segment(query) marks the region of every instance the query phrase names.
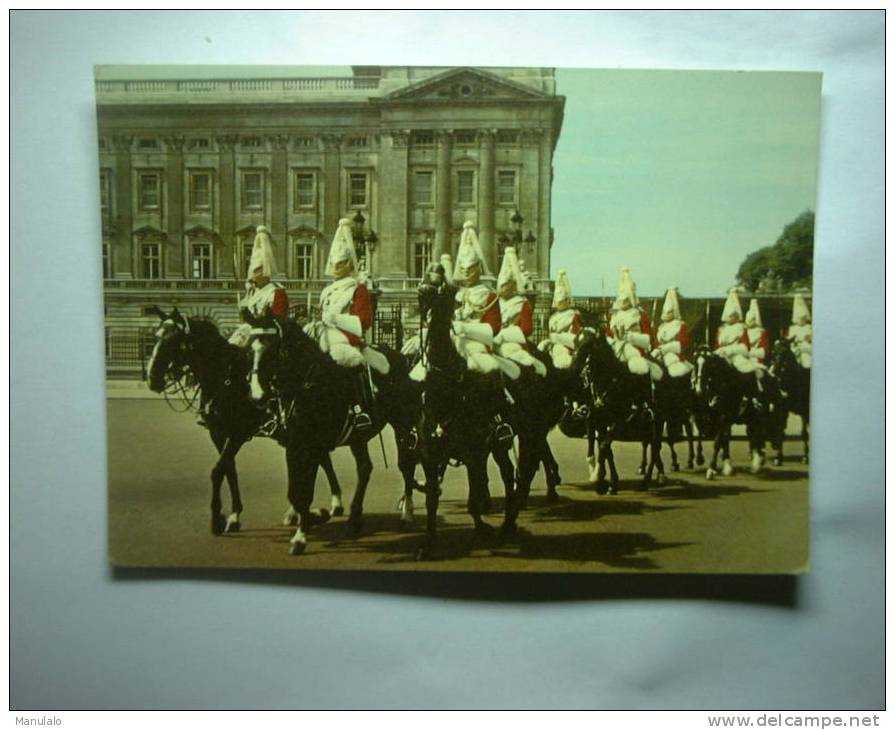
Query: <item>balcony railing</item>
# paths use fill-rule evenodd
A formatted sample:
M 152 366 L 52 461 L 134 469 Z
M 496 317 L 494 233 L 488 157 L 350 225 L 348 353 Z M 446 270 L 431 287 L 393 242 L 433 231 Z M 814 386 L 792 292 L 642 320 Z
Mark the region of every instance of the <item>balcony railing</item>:
M 380 77 L 327 77 L 248 79 L 209 79 L 163 80 L 159 79 L 139 80 L 96 80 L 95 85 L 98 100 L 150 101 L 163 97 L 191 96 L 198 100 L 208 97 L 242 97 L 271 98 L 313 95 L 342 94 L 346 92 L 368 92 L 379 87 Z

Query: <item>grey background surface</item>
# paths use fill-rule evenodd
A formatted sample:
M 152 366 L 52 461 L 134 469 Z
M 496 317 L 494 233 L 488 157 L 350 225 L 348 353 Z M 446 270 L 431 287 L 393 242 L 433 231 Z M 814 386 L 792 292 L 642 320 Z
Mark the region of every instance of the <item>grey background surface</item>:
M 11 464 L 10 468 L 11 704 L 16 708 L 498 707 L 874 709 L 884 705 L 883 299 L 884 273 L 884 17 L 882 12 L 458 13 L 392 12 L 190 13 L 98 12 L 13 12 L 11 18 Z M 814 410 L 812 442 L 812 572 L 804 578 L 538 577 L 170 573 L 114 574 L 106 563 L 105 428 L 97 172 L 92 66 L 101 63 L 406 64 L 808 70 L 825 72 L 816 249 Z

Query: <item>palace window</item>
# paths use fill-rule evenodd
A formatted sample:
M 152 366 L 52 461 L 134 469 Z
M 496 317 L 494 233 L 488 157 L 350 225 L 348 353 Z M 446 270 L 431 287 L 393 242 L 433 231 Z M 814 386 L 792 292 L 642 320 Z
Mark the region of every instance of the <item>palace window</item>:
M 418 241 L 414 243 L 412 276 L 416 278 L 422 278 L 431 259 L 431 241 L 428 239 L 422 241 Z
M 189 141 L 189 145 L 190 149 L 197 150 L 211 150 L 211 143 L 210 139 L 206 137 L 201 138 L 195 138 Z
M 156 279 L 160 278 L 160 245 L 157 243 L 144 243 L 141 247 L 141 273 L 143 279 Z
M 306 149 L 315 147 L 315 138 L 310 136 L 303 136 L 295 138 L 294 145 L 297 148 L 302 148 Z
M 138 150 L 159 150 L 159 143 L 158 139 L 154 138 L 140 138 L 137 143 Z
M 355 136 L 347 138 L 347 146 L 350 148 L 366 148 L 368 145 L 368 136 Z
M 155 172 L 143 172 L 139 174 L 138 183 L 139 206 L 141 210 L 157 210 L 160 205 L 160 200 L 161 178 L 159 173 Z
M 315 174 L 312 172 L 298 172 L 295 176 L 295 184 L 294 209 L 306 208 L 310 208 L 314 206 L 316 197 L 315 192 Z
M 416 171 L 414 174 L 414 195 L 413 200 L 416 205 L 431 205 L 433 201 L 433 173 L 430 171 Z
M 241 146 L 246 149 L 260 149 L 262 146 L 262 142 L 260 137 L 254 136 L 246 137 L 241 139 Z
M 243 210 L 262 210 L 264 197 L 263 192 L 263 172 L 243 172 L 242 177 L 242 206 Z
M 434 134 L 432 131 L 415 131 L 412 135 L 412 142 L 414 146 L 421 147 L 428 147 L 433 146 L 435 141 Z
M 207 279 L 212 278 L 211 244 L 202 242 L 204 243 L 194 243 L 191 248 L 192 278 L 197 279 Z
M 241 263 L 242 273 L 247 273 L 250 260 L 254 245 L 254 233 L 247 233 L 240 235 L 240 245 L 239 249 L 242 255 L 242 261 Z
M 461 170 L 457 172 L 457 200 L 458 204 L 471 205 L 475 203 L 474 188 L 474 170 Z
M 475 145 L 477 135 L 475 130 L 459 130 L 454 133 L 454 142 L 456 145 L 469 146 Z
M 108 170 L 100 170 L 100 195 L 102 219 L 104 222 L 109 220 L 111 213 L 111 176 Z
M 514 144 L 518 142 L 519 136 L 518 131 L 512 130 L 499 130 L 496 140 L 498 144 Z
M 313 278 L 314 245 L 305 239 L 294 244 L 295 260 L 294 258 L 295 266 L 294 267 L 295 277 L 300 280 L 308 280 Z
M 516 172 L 513 170 L 500 170 L 497 174 L 497 203 L 501 205 L 512 205 L 516 204 Z
M 211 209 L 212 191 L 212 178 L 210 172 L 190 172 L 190 209 L 193 211 L 206 211 Z
M 368 177 L 366 173 L 349 173 L 349 205 L 357 207 L 366 207 L 368 204 Z

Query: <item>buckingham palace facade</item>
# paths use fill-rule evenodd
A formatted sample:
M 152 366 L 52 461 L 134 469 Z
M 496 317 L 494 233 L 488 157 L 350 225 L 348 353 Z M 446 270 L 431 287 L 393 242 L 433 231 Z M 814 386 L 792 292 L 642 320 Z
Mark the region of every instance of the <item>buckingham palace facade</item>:
M 324 270 L 329 246 L 340 217 L 352 218 L 359 258 L 387 302 L 410 297 L 426 265 L 443 253 L 455 253 L 464 220 L 474 220 L 491 274 L 497 273 L 502 247 L 515 244 L 537 290 L 549 291 L 552 160 L 563 119 L 564 97 L 556 95 L 554 70 L 549 68 L 353 67 L 353 75 L 344 77 L 212 78 L 111 78 L 99 68 L 96 82 L 103 265 L 108 359 L 113 366 L 115 335 L 153 325 L 145 309 L 154 303 L 212 317 L 224 328 L 236 324 L 236 295 L 242 289 L 256 226 L 269 227 L 282 281 L 294 302 L 314 301 L 325 282 Z

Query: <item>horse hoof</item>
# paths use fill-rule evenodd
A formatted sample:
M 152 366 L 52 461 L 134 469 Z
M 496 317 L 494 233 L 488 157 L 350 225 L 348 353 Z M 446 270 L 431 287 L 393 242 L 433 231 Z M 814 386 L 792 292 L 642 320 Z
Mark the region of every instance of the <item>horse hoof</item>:
M 659 474 L 656 481 L 659 486 L 665 485 L 667 482 L 667 477 L 663 474 Z
M 284 515 L 282 524 L 287 527 L 296 526 L 298 523 L 298 517 L 297 512 L 291 508 L 286 511 Z
M 611 484 L 608 488 L 606 492 L 609 495 L 617 495 L 618 493 L 618 489 L 617 485 Z
M 596 483 L 595 490 L 598 495 L 606 495 L 609 490 L 609 486 L 605 483 Z
M 359 515 L 349 517 L 348 523 L 354 535 L 358 535 L 362 531 L 364 524 L 364 519 Z
M 777 467 L 779 467 L 783 465 L 783 460 L 782 458 L 778 456 L 773 459 L 773 465 Z
M 491 525 L 480 520 L 475 526 L 475 530 L 478 536 L 485 539 L 493 539 L 495 536 L 495 528 Z
M 217 536 L 221 535 L 224 531 L 226 527 L 226 520 L 222 515 L 218 514 L 212 516 L 211 521 L 211 530 L 212 534 Z
M 422 546 L 417 549 L 415 557 L 416 561 L 423 561 L 431 559 L 431 547 L 427 545 L 426 546 Z
M 693 470 L 695 466 L 693 460 L 689 460 L 687 463 L 687 470 Z
M 498 538 L 500 543 L 505 543 L 514 539 L 517 535 L 518 527 L 515 522 L 505 522 L 501 526 Z
M 708 468 L 705 475 L 707 480 L 714 480 L 715 477 L 717 473 L 714 469 L 710 468 Z
M 334 517 L 340 517 L 345 514 L 344 507 L 340 505 L 333 508 L 331 514 Z
M 548 489 L 546 496 L 546 503 L 550 504 L 554 504 L 558 502 L 559 498 L 558 494 L 555 489 Z
M 725 461 L 722 467 L 722 474 L 725 476 L 730 476 L 734 473 L 734 469 L 729 461 Z
M 644 475 L 646 470 L 644 466 L 642 465 L 638 467 L 637 472 L 638 475 Z
M 700 455 L 696 457 L 696 465 L 700 467 L 704 465 L 705 461 L 704 456 Z
M 307 545 L 305 541 L 290 542 L 289 554 L 293 556 L 298 556 L 303 554 L 306 550 Z
M 679 464 L 675 463 L 674 462 L 671 466 L 671 471 L 675 472 L 679 472 L 680 468 Z
M 235 533 L 239 532 L 241 528 L 241 524 L 238 519 L 231 515 L 227 520 L 224 530 L 227 533 Z
M 331 515 L 329 511 L 321 508 L 321 509 L 310 512 L 311 524 L 314 525 L 321 525 L 327 523 L 331 519 Z

